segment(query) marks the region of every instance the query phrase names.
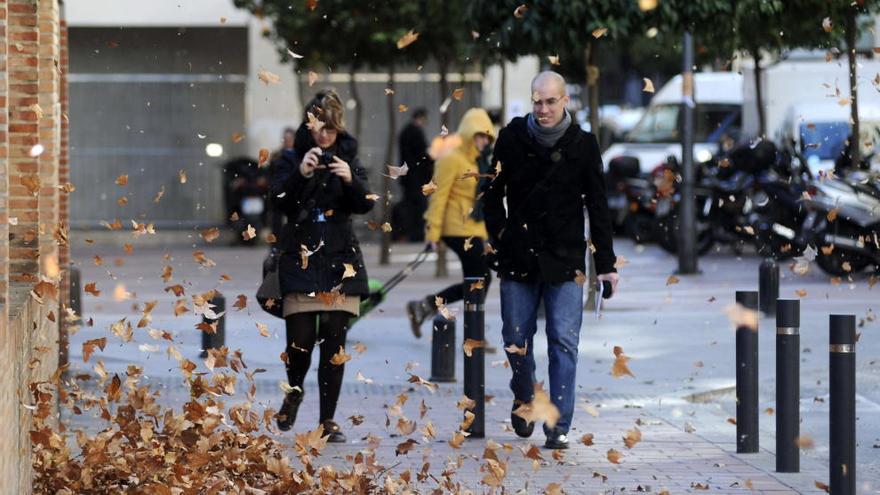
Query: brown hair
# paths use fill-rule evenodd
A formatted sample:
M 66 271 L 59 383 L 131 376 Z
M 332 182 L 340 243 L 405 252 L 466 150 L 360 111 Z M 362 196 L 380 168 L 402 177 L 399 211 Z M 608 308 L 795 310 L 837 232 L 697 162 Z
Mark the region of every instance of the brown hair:
M 323 122 L 327 128 L 341 131 L 345 131 L 344 111 L 341 99 L 337 93 L 332 89 L 326 89 L 317 93 L 305 107 L 304 120 L 308 121 L 308 113 L 310 113 L 319 120 Z

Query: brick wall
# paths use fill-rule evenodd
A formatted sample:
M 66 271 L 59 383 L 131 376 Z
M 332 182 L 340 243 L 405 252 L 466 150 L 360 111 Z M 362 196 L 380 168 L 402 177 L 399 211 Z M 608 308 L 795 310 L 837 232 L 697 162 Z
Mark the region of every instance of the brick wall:
M 60 132 L 59 141 L 59 155 L 58 184 L 64 185 L 70 182 L 68 144 L 69 138 L 67 74 L 69 66 L 68 51 L 68 39 L 67 24 L 62 15 L 59 21 L 60 60 L 59 89 L 60 100 L 59 105 L 60 110 L 59 123 Z M 62 278 L 59 290 L 59 298 L 61 302 L 60 314 L 59 359 L 59 365 L 66 365 L 68 358 L 68 328 L 64 308 L 70 306 L 70 280 L 68 268 L 71 264 L 69 243 L 63 242 L 58 245 L 58 255 L 59 265 L 62 269 Z M 59 233 L 63 238 L 67 238 L 69 211 L 69 193 L 65 191 L 59 191 L 58 205 L 59 223 Z
M 67 173 L 60 174 L 62 158 L 66 162 L 66 139 L 62 142 L 62 103 L 66 97 L 62 72 L 65 65 L 58 0 L 0 0 L 0 363 L 0 480 L 4 493 L 29 493 L 31 489 L 30 430 L 33 420 L 31 410 L 21 406 L 32 402 L 28 384 L 49 381 L 58 367 L 61 312 L 58 303 L 65 295 L 63 282 L 59 289 L 63 292 L 53 299 L 46 293 L 41 301 L 32 290 L 40 279 L 58 283 L 61 273 L 57 268 L 66 266 L 70 254 L 63 242 L 67 207 L 59 193 L 59 180 L 67 180 Z

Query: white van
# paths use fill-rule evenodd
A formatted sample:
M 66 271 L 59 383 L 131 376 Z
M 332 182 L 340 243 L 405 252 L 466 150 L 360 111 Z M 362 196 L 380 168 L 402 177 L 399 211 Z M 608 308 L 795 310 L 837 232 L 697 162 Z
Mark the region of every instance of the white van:
M 680 129 L 680 108 L 682 97 L 682 76 L 677 75 L 662 87 L 653 97 L 646 113 L 631 131 L 627 133 L 625 141 L 613 144 L 602 155 L 606 169 L 613 158 L 624 156 L 637 158 L 641 172 L 650 172 L 657 166 L 665 162 L 668 156 L 672 155 L 681 160 Z M 712 72 L 708 73 L 695 73 L 695 133 L 694 158 L 697 163 L 708 161 L 718 150 L 718 143 L 725 135 L 738 140 L 741 125 L 743 96 L 742 89 L 742 75 L 730 72 Z
M 806 162 L 814 176 L 821 170 L 833 169 L 835 160 L 844 150 L 846 141 L 851 131 L 850 124 L 850 106 L 825 101 L 817 103 L 802 103 L 791 106 L 786 113 L 783 123 L 778 132 L 783 143 L 791 145 L 792 149 L 797 150 Z M 873 155 L 877 146 L 873 143 L 880 143 L 880 107 L 872 105 L 860 105 L 859 111 L 861 156 Z

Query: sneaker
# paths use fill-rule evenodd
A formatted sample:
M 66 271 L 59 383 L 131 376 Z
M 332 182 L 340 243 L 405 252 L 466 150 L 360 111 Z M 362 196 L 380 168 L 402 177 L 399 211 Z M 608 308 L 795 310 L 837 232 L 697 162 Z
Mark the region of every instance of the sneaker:
M 416 338 L 422 338 L 421 325 L 428 317 L 436 313 L 436 308 L 425 299 L 421 300 L 417 300 L 409 301 L 406 306 L 406 310 L 411 327 L 411 331 Z
M 299 407 L 302 401 L 303 395 L 301 392 L 291 392 L 286 394 L 282 405 L 279 411 L 276 415 L 277 426 L 282 431 L 288 431 L 293 425 L 296 419 Z
M 321 423 L 324 428 L 323 436 L 329 437 L 327 441 L 330 443 L 345 443 L 347 440 L 345 436 L 341 431 L 340 427 L 335 421 L 331 420 L 326 420 Z
M 547 437 L 544 447 L 548 449 L 561 450 L 569 448 L 569 440 L 565 434 L 555 434 Z
M 526 438 L 530 437 L 532 434 L 534 429 L 535 423 L 526 421 L 526 420 L 513 412 L 524 404 L 520 401 L 515 400 L 513 403 L 511 415 L 511 421 L 514 431 L 519 437 Z

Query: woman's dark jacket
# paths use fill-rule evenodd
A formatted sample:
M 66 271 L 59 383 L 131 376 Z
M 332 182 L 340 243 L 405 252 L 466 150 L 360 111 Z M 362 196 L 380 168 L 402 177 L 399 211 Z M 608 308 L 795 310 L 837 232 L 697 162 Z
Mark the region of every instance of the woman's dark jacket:
M 577 270 L 584 274 L 586 251 L 584 206 L 587 210 L 590 222 L 590 239 L 595 247 L 594 257 L 598 274 L 613 272 L 616 258 L 613 249 L 611 221 L 607 204 L 601 156 L 595 135 L 584 131 L 574 122 L 551 149 L 539 145 L 528 131 L 526 117 L 517 117 L 501 130 L 494 149 L 494 158 L 497 175 L 484 189 L 483 202 L 484 214 L 491 243 L 497 253 L 498 273 L 501 278 L 533 283 L 543 282 L 555 283 L 575 280 Z M 506 196 L 506 211 L 503 201 Z
M 366 172 L 357 157 L 357 141 L 349 134 L 340 132 L 331 151 L 349 164 L 352 172 L 352 183 L 346 184 L 327 169 L 318 169 L 311 178 L 305 178 L 300 172 L 300 164 L 307 151 L 316 145 L 304 124 L 297 132 L 293 151 L 284 151 L 274 164 L 276 171 L 271 183 L 271 198 L 287 218 L 280 239 L 281 256 L 279 264 L 281 294 L 330 292 L 337 287 L 342 294 L 367 296 L 369 291 L 362 253 L 352 227 L 351 215 L 368 213 L 372 208 L 375 201 L 366 198 L 369 193 Z M 315 253 L 308 257 L 307 268 L 302 268 L 302 246 Z M 343 279 L 346 264 L 351 264 L 357 272 L 354 276 Z

